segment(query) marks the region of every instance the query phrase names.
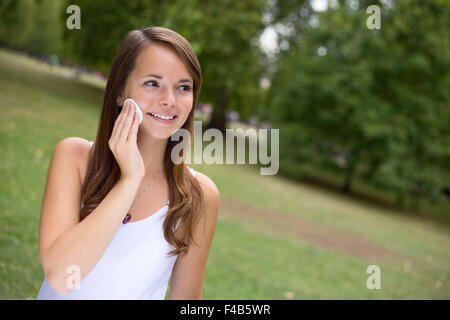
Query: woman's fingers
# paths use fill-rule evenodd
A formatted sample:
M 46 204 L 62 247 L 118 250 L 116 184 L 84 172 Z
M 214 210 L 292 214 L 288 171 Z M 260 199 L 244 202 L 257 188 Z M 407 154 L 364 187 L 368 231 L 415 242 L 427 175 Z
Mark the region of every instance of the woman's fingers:
M 133 141 L 137 141 L 137 135 L 139 124 L 139 122 L 137 114 L 136 114 L 133 119 L 132 126 L 128 136 L 128 140 Z
M 119 137 L 120 132 L 123 124 L 123 121 L 126 116 L 127 112 L 129 108 L 128 104 L 126 105 L 125 105 L 117 118 L 114 125 L 112 133 L 110 139 L 111 142 L 115 144 Z
M 130 106 L 123 124 L 120 134 L 119 138 L 119 142 L 124 143 L 126 142 L 130 131 L 131 124 L 133 120 L 135 113 L 135 108 L 133 104 L 132 106 Z
M 117 130 L 117 134 L 116 141 L 119 142 L 120 140 L 121 134 L 124 128 L 124 123 L 125 125 L 126 120 L 129 115 L 131 111 L 131 106 L 129 102 L 127 102 L 126 109 L 121 119 L 120 120 Z

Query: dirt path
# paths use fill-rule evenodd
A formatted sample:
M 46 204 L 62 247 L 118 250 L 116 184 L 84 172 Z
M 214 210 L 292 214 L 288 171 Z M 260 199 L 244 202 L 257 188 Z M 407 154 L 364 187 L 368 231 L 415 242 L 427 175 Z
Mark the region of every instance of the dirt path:
M 403 254 L 396 252 L 374 243 L 359 235 L 352 235 L 342 231 L 312 221 L 308 221 L 290 214 L 277 211 L 259 208 L 243 203 L 238 200 L 227 198 L 221 198 L 221 210 L 224 215 L 242 221 L 247 221 L 251 223 L 259 223 L 263 219 L 266 225 L 275 231 L 281 234 L 288 234 L 293 235 L 312 244 L 328 250 L 337 251 L 352 255 L 374 259 L 385 258 L 407 258 Z

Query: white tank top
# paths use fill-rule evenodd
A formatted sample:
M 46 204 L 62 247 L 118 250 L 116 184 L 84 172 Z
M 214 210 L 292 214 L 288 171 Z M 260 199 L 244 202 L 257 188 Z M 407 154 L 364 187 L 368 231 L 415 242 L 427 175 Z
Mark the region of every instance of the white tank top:
M 68 294 L 64 296 L 57 293 L 49 284 L 45 277 L 37 297 L 38 300 L 58 299 L 63 300 L 75 299 L 80 300 L 97 299 L 102 300 L 115 299 L 130 299 L 137 300 L 142 299 L 163 300 L 166 295 L 168 284 L 177 256 L 168 256 L 167 253 L 176 248 L 166 241 L 163 232 L 163 224 L 169 205 L 169 200 L 165 206 L 146 218 L 133 222 L 122 223 L 99 261 L 80 283 L 79 289 L 75 288 Z M 196 171 L 190 168 L 190 172 L 195 175 Z M 67 276 L 75 275 L 72 270 Z

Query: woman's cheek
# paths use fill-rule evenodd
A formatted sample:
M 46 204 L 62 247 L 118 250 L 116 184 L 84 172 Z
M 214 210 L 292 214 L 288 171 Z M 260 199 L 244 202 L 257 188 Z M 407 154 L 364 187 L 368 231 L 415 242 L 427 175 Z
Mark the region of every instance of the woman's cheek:
M 188 96 L 183 98 L 183 104 L 187 110 L 188 111 L 190 112 L 192 110 L 193 106 L 193 98 L 192 96 Z

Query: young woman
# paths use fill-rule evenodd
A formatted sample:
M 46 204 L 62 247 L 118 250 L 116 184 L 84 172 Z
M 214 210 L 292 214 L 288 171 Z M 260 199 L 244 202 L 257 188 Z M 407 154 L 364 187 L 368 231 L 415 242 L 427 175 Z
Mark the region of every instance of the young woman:
M 122 42 L 114 61 L 109 75 L 96 140 L 89 142 L 80 138 L 72 137 L 61 140 L 55 148 L 49 169 L 42 206 L 39 234 L 39 251 L 45 278 L 36 299 L 164 299 L 170 277 L 169 299 L 201 299 L 204 273 L 218 217 L 220 195 L 213 181 L 205 175 L 171 159 L 171 151 L 178 142 L 169 138 L 181 127 L 193 134 L 194 111 L 202 81 L 200 64 L 192 48 L 185 38 L 172 30 L 160 27 L 149 27 L 129 32 Z M 133 98 L 142 110 L 143 120 L 140 126 L 133 104 L 122 105 L 127 98 Z

